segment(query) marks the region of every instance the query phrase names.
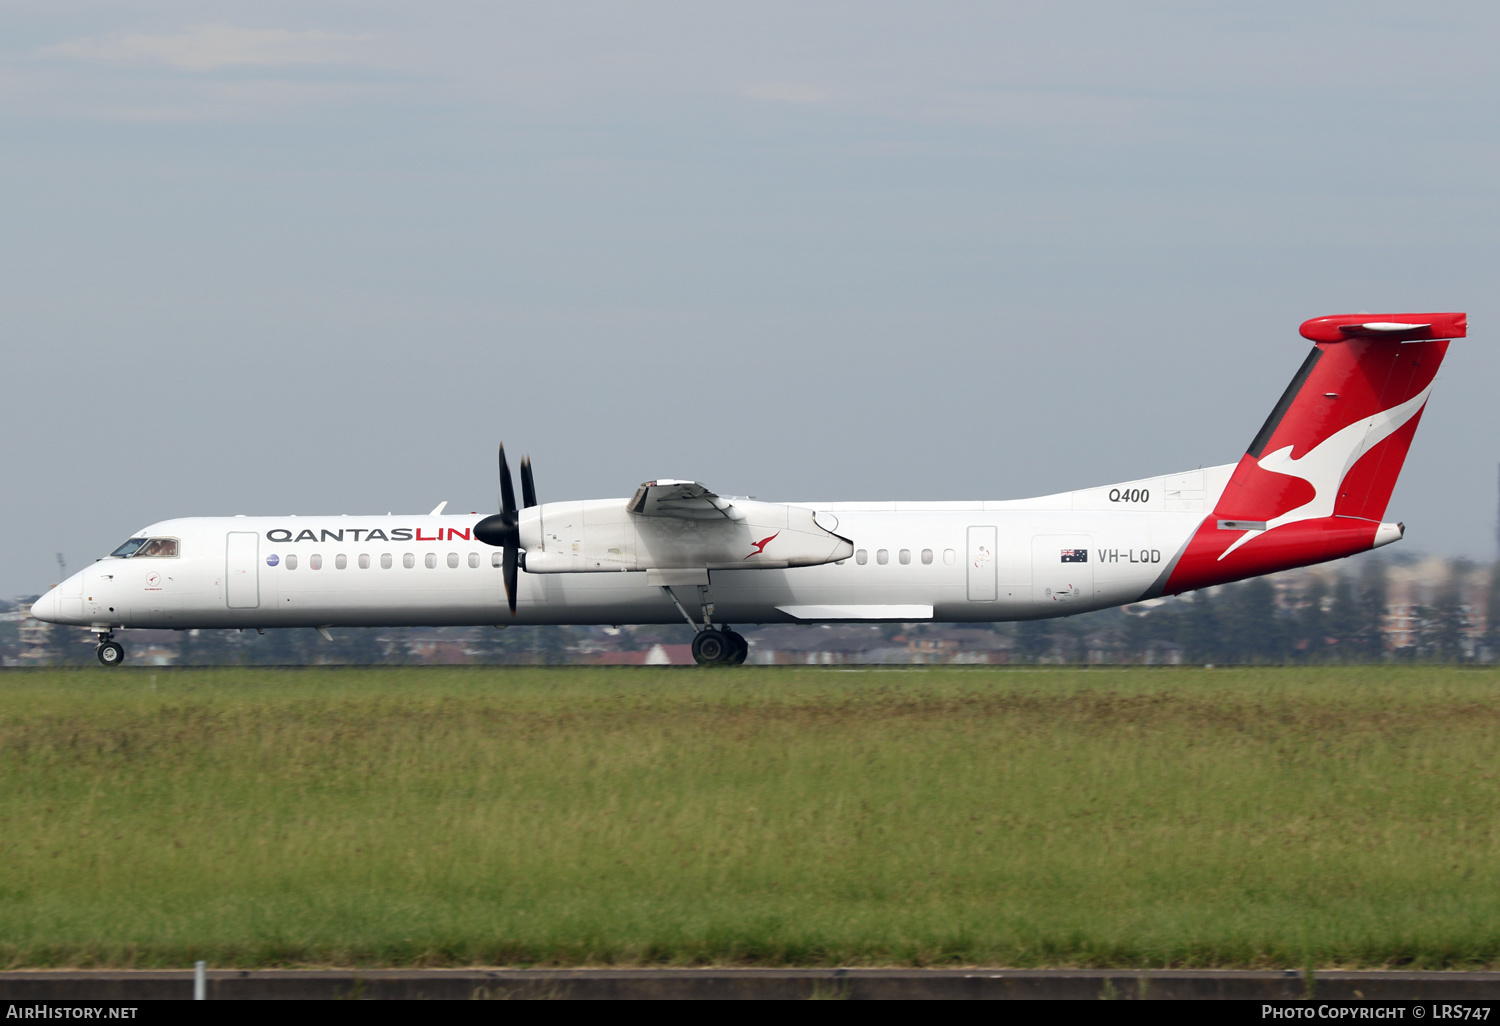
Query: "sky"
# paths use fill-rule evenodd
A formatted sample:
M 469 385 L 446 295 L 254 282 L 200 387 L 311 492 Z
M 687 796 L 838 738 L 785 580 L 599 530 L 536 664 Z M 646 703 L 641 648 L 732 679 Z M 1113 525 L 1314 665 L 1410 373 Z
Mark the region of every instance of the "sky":
M 155 519 L 195 515 L 494 510 L 496 443 L 532 456 L 543 501 L 629 495 L 642 480 L 673 476 L 768 500 L 1017 498 L 1236 461 L 1306 354 L 1301 320 L 1348 312 L 1469 311 L 1472 338 L 1453 344 L 1387 515 L 1408 524 L 1405 549 L 1495 558 L 1500 355 L 1492 338 L 1500 215 L 1500 6 L 1480 3 L 871 2 L 755 3 L 8 2 L 0 5 L 0 366 L 7 439 L 0 451 L 0 595 L 33 595 L 58 580 L 57 553 L 75 570 Z

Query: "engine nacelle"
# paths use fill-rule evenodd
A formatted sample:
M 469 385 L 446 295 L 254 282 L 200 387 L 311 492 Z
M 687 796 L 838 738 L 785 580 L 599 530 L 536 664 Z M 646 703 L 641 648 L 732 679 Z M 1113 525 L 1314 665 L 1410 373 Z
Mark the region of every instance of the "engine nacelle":
M 818 525 L 814 509 L 737 498 L 723 515 L 710 518 L 650 515 L 631 512 L 624 501 L 616 499 L 550 503 L 524 511 L 519 528 L 521 546 L 526 550 L 525 568 L 530 574 L 641 571 L 653 569 L 770 569 L 817 565 L 849 558 L 855 552 L 852 542 Z

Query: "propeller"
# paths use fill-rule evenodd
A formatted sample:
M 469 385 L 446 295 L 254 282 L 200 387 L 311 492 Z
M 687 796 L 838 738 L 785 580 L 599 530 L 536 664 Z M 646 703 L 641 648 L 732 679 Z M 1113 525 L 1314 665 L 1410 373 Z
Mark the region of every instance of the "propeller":
M 510 612 L 515 616 L 517 605 L 519 555 L 519 518 L 511 476 L 503 444 L 499 446 L 498 464 L 501 494 L 500 512 L 483 519 L 474 527 L 474 537 L 481 542 L 503 549 L 503 578 Z M 537 505 L 535 489 L 530 459 L 528 455 L 522 459 L 521 468 L 524 509 Z
M 523 501 L 523 508 L 530 508 L 538 505 L 535 490 L 531 462 L 528 454 L 521 461 L 521 477 Z

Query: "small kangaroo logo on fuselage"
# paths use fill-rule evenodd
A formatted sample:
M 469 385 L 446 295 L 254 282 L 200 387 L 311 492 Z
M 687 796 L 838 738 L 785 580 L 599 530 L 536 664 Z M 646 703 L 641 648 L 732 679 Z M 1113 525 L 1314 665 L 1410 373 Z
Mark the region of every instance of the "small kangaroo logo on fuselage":
M 743 558 L 747 560 L 756 556 L 763 554 L 764 547 L 780 534 L 778 530 L 776 533 L 761 540 L 752 543 L 755 549 L 755 551 Z

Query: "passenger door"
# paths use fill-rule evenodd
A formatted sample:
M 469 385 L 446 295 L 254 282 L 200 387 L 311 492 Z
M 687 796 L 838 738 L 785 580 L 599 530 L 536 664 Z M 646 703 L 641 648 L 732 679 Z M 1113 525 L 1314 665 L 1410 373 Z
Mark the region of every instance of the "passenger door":
M 253 532 L 229 532 L 226 541 L 226 603 L 229 608 L 256 608 L 259 604 L 259 589 L 258 584 L 259 568 L 258 545 L 259 535 Z
M 997 597 L 998 528 L 994 526 L 970 526 L 967 533 L 967 596 L 970 601 L 994 601 Z

